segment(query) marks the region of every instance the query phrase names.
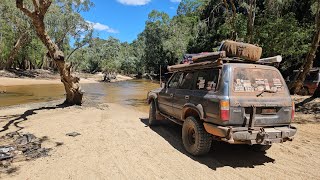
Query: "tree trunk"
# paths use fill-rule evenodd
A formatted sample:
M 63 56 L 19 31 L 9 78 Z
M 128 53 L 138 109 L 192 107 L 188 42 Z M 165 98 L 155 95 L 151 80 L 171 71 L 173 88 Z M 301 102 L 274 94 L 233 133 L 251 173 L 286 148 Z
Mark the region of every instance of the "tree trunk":
M 9 57 L 6 64 L 6 67 L 5 67 L 7 70 L 11 68 L 14 61 L 16 57 L 22 46 L 26 44 L 28 37 L 28 33 L 26 32 L 20 35 L 20 36 L 13 47 L 9 55 Z
M 64 85 L 66 93 L 66 99 L 65 103 L 73 105 L 74 104 L 80 105 L 82 102 L 83 93 L 79 85 L 79 78 L 71 75 L 70 71 L 71 65 L 65 63 L 65 58 L 64 54 L 54 42 L 53 42 L 45 29 L 44 17 L 53 0 L 48 0 L 32 1 L 34 8 L 34 13 L 24 7 L 23 0 L 16 0 L 16 6 L 30 18 L 31 18 L 33 26 L 35 27 L 36 34 L 47 48 L 48 50 L 48 56 L 53 59 L 58 69 L 60 74 L 61 80 Z
M 304 61 L 303 67 L 303 71 L 301 73 L 299 70 L 298 74 L 299 73 L 297 80 L 294 82 L 292 87 L 291 90 L 292 93 L 295 94 L 299 93 L 301 89 L 302 88 L 306 77 L 313 65 L 313 62 L 316 56 L 316 53 L 319 46 L 320 38 L 320 24 L 319 7 L 320 5 L 318 4 L 318 11 L 316 17 L 316 31 L 313 38 L 310 50 L 309 51 L 307 56 Z M 317 2 L 320 3 L 319 1 Z
M 254 22 L 255 20 L 256 3 L 256 0 L 249 0 L 249 9 L 247 10 L 248 12 L 247 29 L 247 39 L 248 43 L 252 43 L 253 41 Z
M 237 17 L 236 7 L 234 3 L 234 0 L 230 0 L 230 1 L 232 8 L 232 26 L 231 39 L 235 41 L 237 40 L 237 35 L 235 26 L 235 22 Z

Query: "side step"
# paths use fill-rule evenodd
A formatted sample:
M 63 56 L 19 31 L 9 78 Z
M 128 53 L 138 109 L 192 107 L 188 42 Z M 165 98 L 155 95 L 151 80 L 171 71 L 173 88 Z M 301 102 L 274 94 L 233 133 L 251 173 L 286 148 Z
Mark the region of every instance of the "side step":
M 183 125 L 183 121 L 179 120 L 165 114 L 161 113 L 160 114 L 169 120 L 177 124 L 182 125 Z

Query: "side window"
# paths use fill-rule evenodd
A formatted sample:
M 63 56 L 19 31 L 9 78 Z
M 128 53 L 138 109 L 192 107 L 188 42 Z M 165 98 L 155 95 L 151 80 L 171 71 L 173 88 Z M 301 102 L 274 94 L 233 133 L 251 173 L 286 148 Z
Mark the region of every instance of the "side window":
M 186 72 L 183 74 L 183 78 L 179 87 L 181 89 L 190 89 L 192 86 L 192 84 L 194 76 L 195 73 L 193 72 Z
M 195 89 L 198 90 L 202 90 L 209 91 L 213 90 L 214 91 L 216 90 L 219 76 L 219 70 L 217 69 L 206 69 L 208 70 L 203 70 L 199 71 L 196 82 Z
M 180 73 L 176 73 L 169 83 L 168 86 L 170 88 L 177 88 L 183 77 L 183 73 L 178 72 Z

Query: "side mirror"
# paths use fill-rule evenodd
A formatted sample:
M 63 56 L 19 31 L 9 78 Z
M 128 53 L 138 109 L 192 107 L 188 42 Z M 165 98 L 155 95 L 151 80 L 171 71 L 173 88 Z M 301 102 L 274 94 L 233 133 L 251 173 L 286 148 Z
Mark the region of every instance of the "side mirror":
M 161 88 L 166 88 L 166 83 L 162 82 L 161 84 Z

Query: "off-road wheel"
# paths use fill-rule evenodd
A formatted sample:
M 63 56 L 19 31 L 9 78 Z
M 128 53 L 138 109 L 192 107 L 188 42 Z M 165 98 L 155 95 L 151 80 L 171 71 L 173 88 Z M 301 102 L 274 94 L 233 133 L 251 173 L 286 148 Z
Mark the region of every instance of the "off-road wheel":
M 158 124 L 156 110 L 156 105 L 154 100 L 152 100 L 150 104 L 149 113 L 149 126 L 153 126 Z
M 182 131 L 182 138 L 183 144 L 186 150 L 191 154 L 195 156 L 202 155 L 208 153 L 211 147 L 212 140 L 212 136 L 208 133 L 206 131 L 201 121 L 191 116 L 186 119 L 183 124 Z
M 271 145 L 266 145 L 254 144 L 256 145 L 252 145 L 251 148 L 253 151 L 258 152 L 264 152 L 271 148 Z

